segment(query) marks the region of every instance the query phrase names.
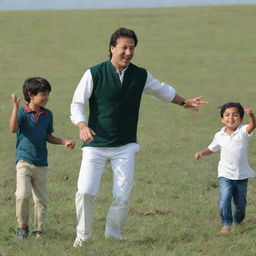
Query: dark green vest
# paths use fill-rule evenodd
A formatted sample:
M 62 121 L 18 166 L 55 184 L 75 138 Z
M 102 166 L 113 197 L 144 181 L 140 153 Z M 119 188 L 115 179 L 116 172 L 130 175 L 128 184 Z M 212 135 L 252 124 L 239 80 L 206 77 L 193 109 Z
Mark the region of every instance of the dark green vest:
M 136 132 L 137 134 L 137 126 L 139 114 L 139 109 L 141 100 L 141 96 L 146 82 L 147 74 L 146 70 L 138 67 L 132 64 L 129 65 L 125 73 L 122 86 L 120 80 L 115 68 L 109 60 L 91 68 L 90 69 L 93 81 L 93 91 L 89 101 L 89 109 L 90 111 L 88 125 L 96 134 L 93 141 L 90 143 L 84 143 L 83 146 L 106 147 L 113 147 L 120 146 L 137 141 Z

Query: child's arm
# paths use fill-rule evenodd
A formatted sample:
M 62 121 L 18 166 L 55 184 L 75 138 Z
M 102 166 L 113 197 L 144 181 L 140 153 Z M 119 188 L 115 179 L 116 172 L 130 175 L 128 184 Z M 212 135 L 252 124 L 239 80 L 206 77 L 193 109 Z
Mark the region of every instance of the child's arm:
M 212 151 L 207 148 L 205 148 L 205 149 L 199 152 L 195 153 L 195 156 L 193 156 L 197 159 L 201 158 L 202 156 L 206 156 L 211 154 L 214 152 Z
M 245 108 L 245 113 L 249 115 L 249 123 L 246 129 L 249 134 L 251 134 L 256 127 L 256 121 L 255 116 L 253 112 L 252 108 Z
M 67 139 L 58 138 L 52 135 L 53 134 L 48 134 L 47 138 L 47 142 L 51 143 L 52 144 L 59 144 L 63 145 L 68 148 L 71 149 L 73 149 L 75 146 L 75 142 L 71 140 Z
M 13 133 L 17 132 L 19 128 L 19 125 L 17 120 L 19 105 L 20 101 L 19 97 L 18 99 L 15 93 L 14 93 L 12 94 L 11 95 L 11 101 L 12 99 L 13 108 L 9 122 L 9 131 Z

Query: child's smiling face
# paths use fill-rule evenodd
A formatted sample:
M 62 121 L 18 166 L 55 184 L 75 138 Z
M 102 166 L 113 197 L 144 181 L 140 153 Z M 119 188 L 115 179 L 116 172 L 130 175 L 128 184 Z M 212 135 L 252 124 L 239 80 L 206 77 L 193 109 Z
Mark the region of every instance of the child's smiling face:
M 40 92 L 36 95 L 30 95 L 30 103 L 36 106 L 44 107 L 47 103 L 49 98 L 49 92 L 47 91 L 43 92 Z
M 240 116 L 240 114 L 237 108 L 235 107 L 230 107 L 232 108 L 228 108 L 224 111 L 223 116 L 221 119 L 222 123 L 227 127 L 227 132 L 230 131 L 235 131 L 237 127 L 241 124 L 243 120 Z

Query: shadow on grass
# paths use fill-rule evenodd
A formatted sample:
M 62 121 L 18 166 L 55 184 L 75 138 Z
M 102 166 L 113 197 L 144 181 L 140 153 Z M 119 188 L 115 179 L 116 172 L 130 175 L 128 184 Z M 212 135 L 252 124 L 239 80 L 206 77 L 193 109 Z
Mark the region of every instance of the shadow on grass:
M 136 244 L 145 244 L 145 245 L 157 243 L 159 240 L 159 238 L 145 237 L 146 238 L 132 241 L 133 242 Z
M 172 212 L 168 209 L 159 209 L 147 210 L 141 211 L 143 210 L 137 210 L 132 208 L 130 211 L 131 216 L 132 215 L 143 216 L 152 216 L 167 215 Z

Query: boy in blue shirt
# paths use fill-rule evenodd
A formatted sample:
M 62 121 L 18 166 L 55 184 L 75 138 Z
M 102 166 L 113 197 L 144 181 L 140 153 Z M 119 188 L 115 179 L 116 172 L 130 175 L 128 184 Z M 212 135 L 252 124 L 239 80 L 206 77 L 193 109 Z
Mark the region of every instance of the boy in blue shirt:
M 70 149 L 73 149 L 75 144 L 73 140 L 58 138 L 52 135 L 53 131 L 53 117 L 52 112 L 44 107 L 47 103 L 51 87 L 49 83 L 46 79 L 39 77 L 28 78 L 24 83 L 23 88 L 24 99 L 28 102 L 24 107 L 19 108 L 20 99 L 14 94 L 11 95 L 13 110 L 10 118 L 9 125 L 10 132 L 16 133 L 17 137 L 16 150 L 16 159 L 15 157 L 17 175 L 16 202 L 16 214 L 18 225 L 17 235 L 19 239 L 24 239 L 28 237 L 29 231 L 28 221 L 29 217 L 29 199 L 32 191 L 34 206 L 34 228 L 33 235 L 40 237 L 42 233 L 42 227 L 44 222 L 47 206 L 47 165 L 48 167 L 46 142 L 54 144 L 61 144 Z
M 240 103 L 232 102 L 228 102 L 222 106 L 220 111 L 221 121 L 225 126 L 220 131 L 216 133 L 214 139 L 208 147 L 195 154 L 196 159 L 209 155 L 219 150 L 221 151 L 219 164 L 218 165 L 218 177 L 220 193 L 218 204 L 220 212 L 222 226 L 219 233 L 229 233 L 232 223 L 240 224 L 244 220 L 247 201 L 246 200 L 248 182 L 248 178 L 256 176 L 254 171 L 251 168 L 248 161 L 247 152 L 247 148 L 248 142 L 256 126 L 256 120 L 252 108 L 243 108 Z M 243 126 L 242 123 L 245 112 L 249 117 L 249 123 Z M 234 215 L 232 217 L 232 210 L 231 203 L 233 199 L 235 207 Z

